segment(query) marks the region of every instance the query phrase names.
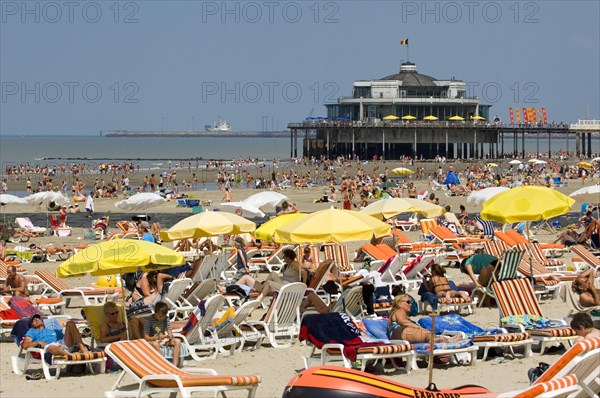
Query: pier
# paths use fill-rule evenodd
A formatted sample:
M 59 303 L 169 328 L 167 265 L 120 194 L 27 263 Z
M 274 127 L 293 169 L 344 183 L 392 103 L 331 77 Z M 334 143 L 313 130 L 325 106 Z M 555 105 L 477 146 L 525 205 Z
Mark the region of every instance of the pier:
M 152 131 L 116 130 L 112 130 L 108 131 L 102 130 L 99 135 L 106 137 L 189 137 L 211 137 L 234 138 L 246 137 L 269 138 L 288 138 L 290 133 L 289 131 L 235 131 L 225 132 L 195 131 L 187 130 L 181 131 Z

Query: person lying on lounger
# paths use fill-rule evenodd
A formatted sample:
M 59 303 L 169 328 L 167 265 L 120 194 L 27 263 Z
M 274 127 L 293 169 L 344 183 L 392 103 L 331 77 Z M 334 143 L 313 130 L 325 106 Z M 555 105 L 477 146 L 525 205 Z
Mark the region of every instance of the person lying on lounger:
M 401 294 L 394 297 L 393 303 L 388 322 L 388 338 L 391 340 L 405 340 L 411 343 L 429 343 L 431 340 L 431 332 L 421 327 L 409 318 L 409 314 L 411 307 L 411 302 L 409 296 L 405 294 Z M 460 334 L 452 337 L 439 335 L 434 337 L 435 343 L 454 341 L 459 341 L 461 338 Z
M 591 307 L 600 306 L 600 290 L 595 287 L 595 274 L 594 269 L 591 268 L 578 275 L 576 279 L 572 283 L 572 290 L 579 295 L 579 301 L 582 306 L 587 307 Z
M 68 321 L 66 325 L 64 334 L 61 330 L 50 329 L 46 329 L 44 323 L 39 314 L 30 316 L 29 323 L 30 328 L 25 335 L 23 342 L 22 347 L 26 349 L 35 347 L 40 348 L 45 348 L 47 352 L 53 355 L 68 355 L 69 353 L 78 352 L 85 353 L 89 352 L 88 347 L 83 343 L 81 335 L 73 321 Z
M 450 287 L 449 282 L 445 275 L 446 271 L 442 266 L 436 263 L 432 265 L 431 270 L 431 282 L 434 295 L 435 294 L 439 297 L 445 297 L 449 302 L 451 298 L 462 298 L 468 301 L 469 295 L 464 291 L 454 290 Z

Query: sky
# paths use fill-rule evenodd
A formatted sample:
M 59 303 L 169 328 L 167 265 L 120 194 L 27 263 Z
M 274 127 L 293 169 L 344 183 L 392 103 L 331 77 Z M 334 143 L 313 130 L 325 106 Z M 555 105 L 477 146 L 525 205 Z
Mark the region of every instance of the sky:
M 508 107 L 546 107 L 549 120 L 571 122 L 583 117 L 600 119 L 600 1 L 285 1 L 0 1 L 0 135 L 96 135 L 105 130 L 198 130 L 223 118 L 230 122 L 234 130 L 280 130 L 309 116 L 326 116 L 324 104 L 352 94 L 353 81 L 376 79 L 398 72 L 401 61 L 408 59 L 407 46 L 400 45 L 400 40 L 409 39 L 410 61 L 416 63 L 419 72 L 441 80 L 455 78 L 467 82 L 470 95 L 479 97 L 482 103 L 493 105 L 490 113 L 508 121 Z

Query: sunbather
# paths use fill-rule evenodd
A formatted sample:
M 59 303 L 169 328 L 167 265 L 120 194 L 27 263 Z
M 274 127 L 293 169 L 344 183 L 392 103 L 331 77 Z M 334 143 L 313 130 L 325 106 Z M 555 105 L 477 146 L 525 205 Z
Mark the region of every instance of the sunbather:
M 78 352 L 86 353 L 89 351 L 87 347 L 83 342 L 80 334 L 75 324 L 71 321 L 67 322 L 64 333 L 60 330 L 50 329 L 46 329 L 44 323 L 39 314 L 30 316 L 29 323 L 30 328 L 25 335 L 23 342 L 22 347 L 26 349 L 35 347 L 40 348 L 46 348 L 46 351 L 52 355 L 68 355 L 69 353 Z
M 576 313 L 573 317 L 570 323 L 570 327 L 573 328 L 578 336 L 574 343 L 577 343 L 584 340 L 600 337 L 600 329 L 595 328 L 592 320 L 588 313 Z
M 433 291 L 438 297 L 445 297 L 448 301 L 452 298 L 458 297 L 462 298 L 466 300 L 469 298 L 468 294 L 464 291 L 453 290 L 450 286 L 448 280 L 445 276 L 445 270 L 441 265 L 437 264 L 433 264 L 431 268 L 431 280 Z
M 100 342 L 105 343 L 112 343 L 118 341 L 127 339 L 127 331 L 125 323 L 118 320 L 119 314 L 119 310 L 117 304 L 113 300 L 105 303 L 103 307 L 104 313 L 107 319 L 100 327 Z
M 595 277 L 596 277 L 594 269 L 590 268 L 579 275 L 577 277 L 572 283 L 572 288 L 575 293 L 579 294 L 579 300 L 581 305 L 585 307 L 591 307 L 600 306 L 600 290 L 595 287 Z
M 17 296 L 28 297 L 29 295 L 28 287 L 24 277 L 17 273 L 17 268 L 13 265 L 7 266 L 7 273 L 8 275 L 3 286 L 0 287 L 0 293 L 11 294 L 9 295 Z
M 411 307 L 411 302 L 409 296 L 405 294 L 401 294 L 394 297 L 393 303 L 388 322 L 388 338 L 391 340 L 405 340 L 411 343 L 429 343 L 431 340 L 431 332 L 421 327 L 409 318 L 409 314 Z M 452 337 L 444 336 L 435 336 L 434 341 L 437 343 L 461 340 L 460 334 Z
M 576 231 L 576 224 L 569 224 L 566 229 L 559 234 L 557 238 L 553 243 L 557 244 L 560 240 L 560 243 L 566 246 L 571 246 L 577 244 L 580 235 Z
M 475 287 L 481 288 L 482 287 L 487 286 L 491 278 L 498 260 L 498 258 L 485 253 L 476 253 L 470 257 L 462 260 L 459 267 L 461 272 L 468 275 L 472 281 Z

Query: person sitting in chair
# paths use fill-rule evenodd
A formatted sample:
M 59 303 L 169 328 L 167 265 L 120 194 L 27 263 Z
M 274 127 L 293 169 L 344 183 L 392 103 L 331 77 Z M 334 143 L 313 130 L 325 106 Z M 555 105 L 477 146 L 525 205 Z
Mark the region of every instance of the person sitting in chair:
M 572 290 L 579 295 L 579 301 L 582 306 L 587 307 L 591 307 L 600 306 L 600 290 L 595 287 L 595 270 L 591 268 L 578 275 L 576 279 L 572 283 Z
M 58 355 L 63 356 L 74 352 L 89 353 L 88 347 L 83 343 L 81 335 L 73 321 L 68 321 L 66 325 L 64 334 L 61 330 L 50 329 L 46 329 L 44 323 L 39 314 L 34 314 L 29 319 L 29 324 L 30 328 L 25 335 L 22 346 L 25 349 L 37 347 L 42 348 L 52 355 Z
M 17 273 L 17 268 L 13 265 L 7 266 L 7 273 L 8 275 L 3 286 L 0 287 L 0 293 L 11 294 L 9 295 L 17 296 L 28 297 L 29 295 L 28 287 L 24 277 Z

